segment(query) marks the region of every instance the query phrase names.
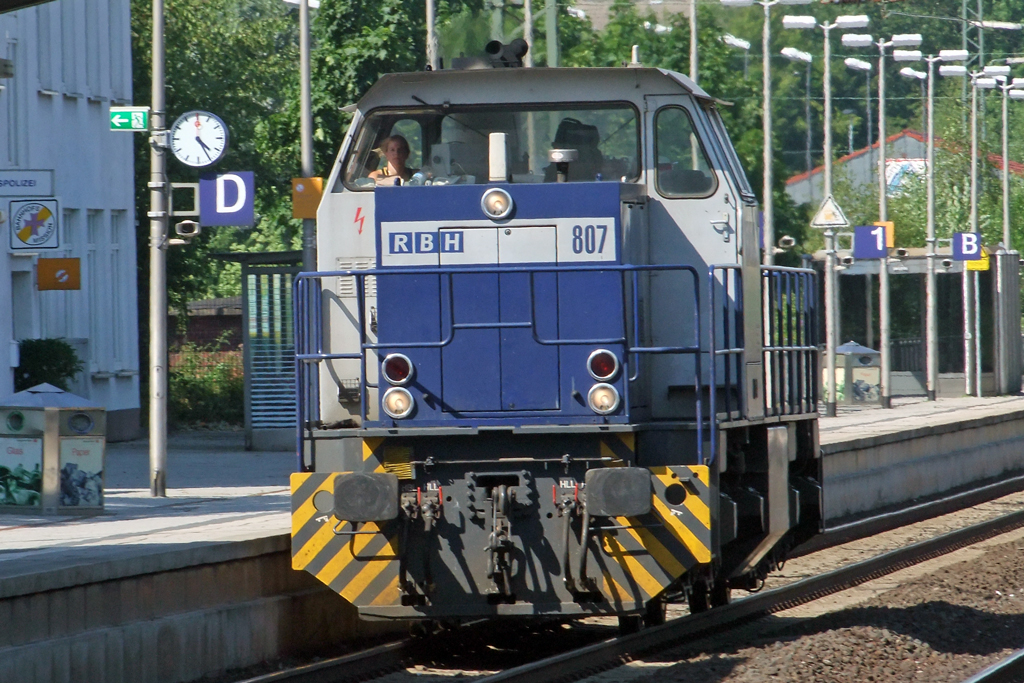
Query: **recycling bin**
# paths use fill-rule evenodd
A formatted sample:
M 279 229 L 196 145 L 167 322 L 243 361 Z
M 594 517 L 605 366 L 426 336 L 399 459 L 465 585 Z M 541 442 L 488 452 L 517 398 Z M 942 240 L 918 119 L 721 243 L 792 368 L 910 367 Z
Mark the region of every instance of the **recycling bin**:
M 97 513 L 103 510 L 106 433 L 106 414 L 104 409 L 83 398 L 47 384 L 42 384 L 0 400 L 0 511 L 51 514 Z
M 846 404 L 861 404 L 879 401 L 881 376 L 880 359 L 880 352 L 851 341 L 836 347 L 837 398 L 839 402 Z

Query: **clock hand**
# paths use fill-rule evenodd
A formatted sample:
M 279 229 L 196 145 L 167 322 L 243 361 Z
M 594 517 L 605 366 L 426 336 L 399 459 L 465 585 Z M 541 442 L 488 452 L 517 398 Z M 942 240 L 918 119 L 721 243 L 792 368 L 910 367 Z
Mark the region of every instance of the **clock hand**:
M 209 152 L 210 148 L 204 143 L 197 134 L 196 140 L 203 149 L 205 154 L 207 155 L 208 159 L 212 161 L 212 157 L 211 157 Z

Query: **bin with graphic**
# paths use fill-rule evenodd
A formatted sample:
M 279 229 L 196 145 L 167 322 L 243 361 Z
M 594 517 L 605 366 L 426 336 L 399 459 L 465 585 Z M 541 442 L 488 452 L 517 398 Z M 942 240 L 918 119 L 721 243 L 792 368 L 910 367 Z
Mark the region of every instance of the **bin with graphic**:
M 48 384 L 42 384 L 0 400 L 0 510 L 31 513 L 38 512 L 49 514 L 102 511 L 104 502 L 104 484 L 106 413 L 104 409 L 85 399 Z

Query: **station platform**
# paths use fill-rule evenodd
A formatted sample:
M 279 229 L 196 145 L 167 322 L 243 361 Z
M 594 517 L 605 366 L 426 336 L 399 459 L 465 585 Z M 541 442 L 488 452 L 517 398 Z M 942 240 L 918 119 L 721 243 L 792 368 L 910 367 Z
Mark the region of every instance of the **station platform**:
M 89 517 L 0 516 L 0 659 L 0 682 L 87 681 L 177 683 L 293 653 L 381 633 L 396 626 L 361 623 L 339 598 L 306 573 L 290 570 L 290 511 L 288 480 L 296 461 L 291 453 L 244 451 L 244 433 L 196 431 L 171 434 L 168 452 L 168 497 L 151 499 L 148 484 L 148 447 L 145 440 L 107 445 L 105 514 Z M 827 517 L 838 518 L 1024 467 L 1024 397 L 965 398 L 930 401 L 896 398 L 893 409 L 839 406 L 839 416 L 820 421 Z

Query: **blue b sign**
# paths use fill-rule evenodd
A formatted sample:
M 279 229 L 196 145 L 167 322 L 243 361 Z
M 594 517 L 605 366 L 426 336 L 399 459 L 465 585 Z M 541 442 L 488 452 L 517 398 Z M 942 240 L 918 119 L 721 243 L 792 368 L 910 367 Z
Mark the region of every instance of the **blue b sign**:
M 878 259 L 887 257 L 886 234 L 886 226 L 855 226 L 854 233 L 853 255 L 857 259 Z
M 971 232 L 953 233 L 952 243 L 954 260 L 961 261 L 971 261 L 983 259 L 983 255 L 980 234 Z
M 228 172 L 200 176 L 199 190 L 200 208 L 200 223 L 204 226 L 237 226 L 252 227 L 254 223 L 254 172 Z

